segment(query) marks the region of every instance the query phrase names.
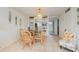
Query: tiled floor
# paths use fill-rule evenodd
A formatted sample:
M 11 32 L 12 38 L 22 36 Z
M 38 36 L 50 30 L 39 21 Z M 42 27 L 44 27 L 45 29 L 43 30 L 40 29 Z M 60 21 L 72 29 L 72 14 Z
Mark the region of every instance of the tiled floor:
M 34 47 L 30 48 L 27 44 L 23 50 L 18 42 L 16 42 L 7 47 L 2 49 L 3 50 L 0 50 L 2 52 L 68 52 L 68 50 L 62 49 L 60 49 L 58 42 L 59 39 L 57 37 L 53 36 L 54 37 L 50 36 L 52 37 L 48 37 L 45 43 L 42 45 L 38 42 L 37 43 L 32 46 Z

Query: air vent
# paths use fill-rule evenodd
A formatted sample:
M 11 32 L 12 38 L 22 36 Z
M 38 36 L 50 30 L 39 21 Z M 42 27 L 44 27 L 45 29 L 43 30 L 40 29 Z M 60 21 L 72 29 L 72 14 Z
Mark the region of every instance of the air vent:
M 70 12 L 70 8 L 69 8 L 65 11 L 66 14 L 69 10 Z

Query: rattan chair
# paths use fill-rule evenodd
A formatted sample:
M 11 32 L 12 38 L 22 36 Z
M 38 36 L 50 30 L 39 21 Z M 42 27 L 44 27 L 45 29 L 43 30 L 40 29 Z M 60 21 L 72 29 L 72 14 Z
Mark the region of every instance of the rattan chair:
M 27 43 L 31 48 L 33 44 L 33 37 L 32 37 L 30 32 L 29 31 L 25 29 L 21 29 L 20 32 L 20 37 L 19 41 L 23 48 L 24 48 Z

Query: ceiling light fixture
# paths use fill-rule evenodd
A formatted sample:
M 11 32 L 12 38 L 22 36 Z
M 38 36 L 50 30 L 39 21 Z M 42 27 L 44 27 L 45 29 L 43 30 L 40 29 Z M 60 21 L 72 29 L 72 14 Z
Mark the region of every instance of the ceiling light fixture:
M 42 15 L 41 10 L 39 7 L 37 10 L 37 14 L 35 18 L 38 19 L 42 19 Z
M 35 11 L 37 11 L 36 16 L 31 16 L 28 18 L 33 19 L 39 20 L 37 19 L 47 18 L 47 16 L 43 16 L 41 9 L 42 8 L 39 8 Z

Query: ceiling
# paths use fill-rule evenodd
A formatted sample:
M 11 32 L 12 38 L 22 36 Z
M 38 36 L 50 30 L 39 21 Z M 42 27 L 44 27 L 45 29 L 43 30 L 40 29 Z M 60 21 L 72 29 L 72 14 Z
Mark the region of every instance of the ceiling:
M 59 16 L 69 7 L 40 7 L 42 13 L 42 15 L 49 16 Z M 15 9 L 23 13 L 28 16 L 35 16 L 37 12 L 37 10 L 39 7 L 16 7 Z

